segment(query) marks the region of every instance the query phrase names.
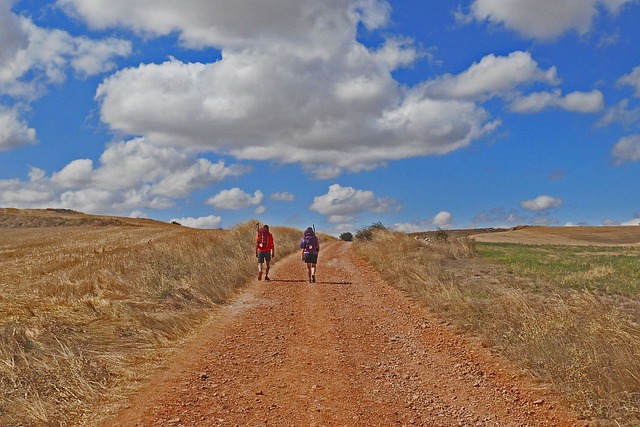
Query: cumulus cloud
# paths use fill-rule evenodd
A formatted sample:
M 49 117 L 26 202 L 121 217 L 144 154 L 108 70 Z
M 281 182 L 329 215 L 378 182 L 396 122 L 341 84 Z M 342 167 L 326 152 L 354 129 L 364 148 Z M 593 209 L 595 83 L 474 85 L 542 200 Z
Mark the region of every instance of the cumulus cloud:
M 354 215 L 367 211 L 374 212 L 386 212 L 392 209 L 396 203 L 393 199 L 378 198 L 372 191 L 362 190 L 358 190 L 352 187 L 343 187 L 338 184 L 329 185 L 328 193 L 324 195 L 314 197 L 310 210 L 328 216 L 328 221 L 334 223 L 342 223 L 350 221 Z
M 37 143 L 36 131 L 20 119 L 18 111 L 14 109 L 5 108 L 0 105 L 0 151 L 16 148 L 20 146 Z
M 207 159 L 197 158 L 173 148 L 156 147 L 149 144 L 142 138 L 110 144 L 103 154 L 97 167 L 91 159 L 78 159 L 71 162 L 59 171 L 47 176 L 46 171 L 32 167 L 28 183 L 18 180 L 0 180 L 0 199 L 0 204 L 23 208 L 47 206 L 68 208 L 90 213 L 103 213 L 122 214 L 143 208 L 164 209 L 175 205 L 175 199 L 185 197 L 193 191 L 229 177 L 242 175 L 249 170 L 241 165 L 226 166 L 223 160 L 213 163 Z
M 563 203 L 562 199 L 546 195 L 541 195 L 533 199 L 529 200 L 525 200 L 520 203 L 520 207 L 527 210 L 536 211 L 541 211 L 555 208 L 560 207 Z
M 29 208 L 40 207 L 43 205 L 49 205 L 56 197 L 55 193 L 46 182 L 45 178 L 45 172 L 39 168 L 31 167 L 29 173 L 29 181 L 24 182 L 18 179 L 4 180 L 0 180 L 0 205 L 7 206 Z
M 430 228 L 437 227 L 435 228 L 445 229 L 453 227 L 453 215 L 450 213 L 442 210 L 431 219 L 410 223 L 398 223 L 391 226 L 390 228 L 394 230 L 406 233 L 410 233 L 424 231 Z
M 542 82 L 553 85 L 559 82 L 556 68 L 552 67 L 547 70 L 541 69 L 529 52 L 515 51 L 506 56 L 496 56 L 492 54 L 486 56 L 463 72 L 456 76 L 446 75 L 426 84 L 426 91 L 429 96 L 460 99 L 480 100 L 511 93 L 520 85 L 536 82 Z
M 0 0 L 0 93 L 16 98 L 29 101 L 41 96 L 48 85 L 63 82 L 69 69 L 82 77 L 90 76 L 114 69 L 116 58 L 130 55 L 132 50 L 130 42 L 114 38 L 95 40 L 84 37 L 75 37 L 64 31 L 37 27 L 30 18 L 16 16 L 10 9 L 11 2 Z
M 249 170 L 241 166 L 227 166 L 221 161 L 215 163 L 203 158 L 194 158 L 174 148 L 152 146 L 143 137 L 110 144 L 101 156 L 99 168 L 94 169 L 92 160 L 86 159 L 74 160 L 60 171 L 52 174 L 51 182 L 62 188 L 72 188 L 90 186 L 109 191 L 126 191 L 143 185 L 147 186 L 150 194 L 171 198 L 184 197 L 196 189 L 205 187 L 211 183 L 220 181 L 230 176 L 239 176 Z
M 604 96 L 599 90 L 595 90 L 588 92 L 572 92 L 564 96 L 559 89 L 551 92 L 539 92 L 519 97 L 513 100 L 510 105 L 510 109 L 515 112 L 522 113 L 535 113 L 548 108 L 559 108 L 568 111 L 583 113 L 595 113 L 601 111 L 604 107 Z
M 452 226 L 453 222 L 453 216 L 450 212 L 442 211 L 441 211 L 434 217 L 432 222 L 436 227 L 441 228 L 449 228 Z
M 600 12 L 599 6 L 603 6 L 611 13 L 617 13 L 624 4 L 632 2 L 634 0 L 567 0 L 561 1 L 551 0 L 476 0 L 472 4 L 470 10 L 470 18 L 482 22 L 486 21 L 496 25 L 501 25 L 528 38 L 543 40 L 552 40 L 568 31 L 575 31 L 581 35 L 587 33 L 591 28 L 594 19 Z
M 614 164 L 618 165 L 629 162 L 636 162 L 640 160 L 640 135 L 636 134 L 637 135 L 632 135 L 621 138 L 614 146 L 611 153 L 614 159 Z
M 362 24 L 371 29 L 383 28 L 389 21 L 389 2 L 376 0 L 331 3 L 307 1 L 278 0 L 267 5 L 262 2 L 234 2 L 213 7 L 206 1 L 135 3 L 117 0 L 110 2 L 66 0 L 60 2 L 66 10 L 97 28 L 122 26 L 157 36 L 178 33 L 182 43 L 191 47 L 214 47 L 221 50 L 222 59 L 209 63 L 187 63 L 174 59 L 158 64 L 145 64 L 121 70 L 104 81 L 96 92 L 102 121 L 115 131 L 144 136 L 157 145 L 172 145 L 214 152 L 230 153 L 240 159 L 271 160 L 287 163 L 300 163 L 318 178 L 326 179 L 337 176 L 344 170 L 359 171 L 375 168 L 390 160 L 447 153 L 465 146 L 493 130 L 498 125 L 484 109 L 469 99 L 433 97 L 421 87 L 405 88 L 393 79 L 393 71 L 412 64 L 423 55 L 409 40 L 389 35 L 378 48 L 367 48 L 356 39 L 358 25 Z M 555 70 L 543 71 L 534 65 L 534 75 L 525 75 L 525 79 L 552 81 Z M 475 76 L 466 76 L 458 80 L 471 81 Z
M 253 195 L 248 194 L 239 188 L 236 187 L 231 189 L 222 191 L 207 200 L 207 204 L 217 209 L 236 210 L 247 208 L 247 207 L 260 205 L 264 199 L 264 195 L 260 190 L 256 190 Z
M 195 228 L 207 229 L 211 229 L 220 228 L 222 218 L 214 215 L 209 216 L 194 218 L 190 217 L 182 218 L 175 218 L 170 221 L 172 222 L 176 222 L 184 226 Z

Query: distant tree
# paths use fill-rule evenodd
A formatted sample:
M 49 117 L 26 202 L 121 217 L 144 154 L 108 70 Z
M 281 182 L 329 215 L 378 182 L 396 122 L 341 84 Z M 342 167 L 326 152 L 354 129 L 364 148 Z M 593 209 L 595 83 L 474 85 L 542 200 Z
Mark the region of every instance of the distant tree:
M 339 237 L 341 241 L 352 241 L 353 239 L 353 234 L 349 232 L 343 232 L 345 233 L 341 233 Z

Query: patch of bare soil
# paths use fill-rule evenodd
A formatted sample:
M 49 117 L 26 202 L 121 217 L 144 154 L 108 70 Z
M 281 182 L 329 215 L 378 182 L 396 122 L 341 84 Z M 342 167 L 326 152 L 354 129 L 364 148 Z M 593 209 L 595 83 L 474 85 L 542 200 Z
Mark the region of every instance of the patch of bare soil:
M 103 426 L 474 426 L 580 426 L 551 396 L 473 340 L 456 335 L 445 325 L 430 316 L 424 308 L 384 282 L 375 271 L 352 253 L 349 242 L 328 243 L 320 255 L 317 284 L 307 284 L 304 265 L 296 255 L 278 261 L 272 269 L 270 282 L 254 282 L 232 303 L 224 307 L 191 343 L 136 395 L 123 411 L 104 421 Z

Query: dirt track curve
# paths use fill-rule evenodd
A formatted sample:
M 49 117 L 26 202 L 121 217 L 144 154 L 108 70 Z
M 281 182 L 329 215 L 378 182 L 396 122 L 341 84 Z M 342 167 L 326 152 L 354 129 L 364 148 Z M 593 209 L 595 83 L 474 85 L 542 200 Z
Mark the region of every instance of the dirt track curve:
M 474 426 L 576 426 L 581 424 L 567 414 L 548 396 L 472 340 L 459 337 L 399 291 L 389 286 L 368 266 L 353 254 L 349 242 L 328 243 L 320 255 L 317 284 L 306 284 L 304 267 L 297 254 L 278 261 L 271 273 L 272 282 L 254 282 L 232 303 L 224 307 L 197 339 L 138 395 L 116 419 L 108 420 L 105 426 Z

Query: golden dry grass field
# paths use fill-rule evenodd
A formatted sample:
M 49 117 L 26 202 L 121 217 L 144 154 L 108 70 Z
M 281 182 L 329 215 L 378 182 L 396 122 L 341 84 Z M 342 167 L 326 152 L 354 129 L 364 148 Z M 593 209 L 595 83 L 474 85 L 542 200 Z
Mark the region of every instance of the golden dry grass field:
M 537 244 L 571 245 L 615 246 L 628 245 L 635 246 L 640 245 L 640 226 L 596 226 L 562 227 L 537 226 L 533 227 L 517 227 L 510 230 L 498 232 L 475 234 L 476 240 L 481 242 Z
M 145 378 L 149 371 L 190 335 L 221 304 L 228 300 L 255 272 L 254 244 L 255 222 L 250 222 L 229 230 L 200 230 L 150 220 L 92 216 L 65 210 L 30 210 L 0 209 L 0 424 L 5 427 L 83 425 L 95 410 L 111 403 Z M 282 256 L 298 243 L 299 231 L 276 226 Z
M 0 209 L 0 424 L 5 427 L 90 426 L 135 393 L 157 368 L 195 335 L 201 326 L 255 276 L 254 240 L 255 220 L 227 230 L 200 230 L 151 220 L 93 216 L 66 210 L 30 210 Z M 640 227 L 522 227 L 488 234 L 469 230 L 447 242 L 426 242 L 395 233 L 375 232 L 373 240 L 353 244 L 359 254 L 379 270 L 388 283 L 409 293 L 429 311 L 455 326 L 463 333 L 479 337 L 486 346 L 503 355 L 566 398 L 569 405 L 594 425 L 632 425 L 640 419 L 640 336 L 637 295 L 598 288 L 601 277 L 615 276 L 612 265 L 594 266 L 588 277 L 594 283 L 592 288 L 564 287 L 534 275 L 520 274 L 479 256 L 473 241 L 519 243 L 610 247 L 607 256 L 617 256 L 618 247 L 635 257 L 640 240 Z M 277 238 L 278 260 L 296 251 L 301 231 L 286 227 L 271 227 Z

